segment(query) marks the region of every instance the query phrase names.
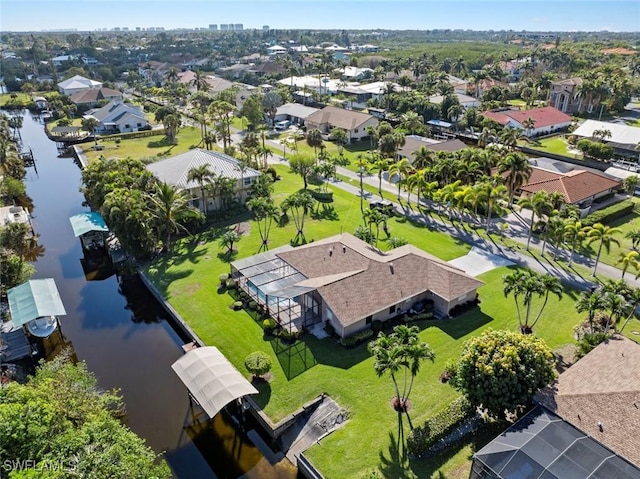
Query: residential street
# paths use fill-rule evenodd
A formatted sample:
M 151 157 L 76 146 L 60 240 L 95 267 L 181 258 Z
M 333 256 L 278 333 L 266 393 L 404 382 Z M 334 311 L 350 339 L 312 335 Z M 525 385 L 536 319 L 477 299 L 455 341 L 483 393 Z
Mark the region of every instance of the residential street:
M 597 284 L 598 280 L 609 279 L 620 279 L 622 271 L 601 261 L 598 265 L 596 279 L 589 274 L 584 275 L 572 268 L 566 270 L 548 258 L 549 254 L 557 251 L 548 244 L 543 258 L 540 254 L 542 243 L 535 238 L 531 240 L 530 251 L 531 255 L 524 253 L 528 234 L 528 227 L 526 221 L 531 215 L 525 211 L 522 215 L 514 211 L 504 218 L 492 220 L 492 231 L 498 231 L 501 223 L 508 224 L 504 236 L 520 244 L 515 249 L 507 247 L 502 240 L 490 241 L 475 234 L 473 229 L 465 222 L 454 221 L 453 225 L 442 220 L 438 213 L 421 214 L 415 207 L 416 194 L 412 195 L 411 206 L 408 206 L 406 191 L 401 191 L 399 200 L 397 187 L 383 177 L 382 184 L 384 199 L 391 202 L 398 213 L 403 214 L 433 230 L 441 231 L 474 246 L 503 257 L 520 265 L 525 265 L 533 270 L 558 276 L 565 283 L 580 289 L 587 289 Z M 332 185 L 360 197 L 359 174 L 342 167 L 337 167 L 337 174 L 352 179 L 353 183 L 332 180 Z M 574 263 L 593 270 L 594 261 L 589 258 L 576 254 L 574 258 Z M 363 182 L 378 189 L 378 179 L 376 175 L 368 175 L 364 177 Z M 286 164 L 286 159 L 274 153 L 268 160 L 270 164 Z M 640 280 L 635 280 L 632 272 L 628 272 L 625 276 L 627 283 L 635 287 L 640 287 Z M 242 137 L 242 132 L 236 131 L 232 136 L 232 141 L 239 142 Z M 379 195 L 374 195 L 365 191 L 364 196 L 365 200 L 379 199 Z M 268 144 L 279 149 L 283 148 L 277 141 L 267 140 Z M 558 253 L 565 256 L 564 250 Z

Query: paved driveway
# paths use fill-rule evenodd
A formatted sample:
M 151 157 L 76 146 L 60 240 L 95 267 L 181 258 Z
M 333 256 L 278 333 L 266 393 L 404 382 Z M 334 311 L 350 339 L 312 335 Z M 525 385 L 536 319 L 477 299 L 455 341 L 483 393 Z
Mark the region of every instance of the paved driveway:
M 471 276 L 477 276 L 498 267 L 511 265 L 515 263 L 499 255 L 493 254 L 481 248 L 474 246 L 467 255 L 455 259 L 448 262 L 448 263 L 461 269 Z

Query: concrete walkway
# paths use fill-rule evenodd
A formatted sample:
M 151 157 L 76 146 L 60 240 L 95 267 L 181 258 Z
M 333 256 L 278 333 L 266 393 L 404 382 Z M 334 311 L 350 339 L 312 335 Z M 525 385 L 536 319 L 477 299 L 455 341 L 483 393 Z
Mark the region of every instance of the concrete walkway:
M 444 220 L 440 213 L 432 211 L 425 202 L 421 201 L 421 211 L 417 210 L 415 193 L 411 195 L 409 204 L 407 192 L 401 191 L 399 198 L 397 186 L 383 177 L 381 189 L 385 200 L 391 201 L 397 213 L 406 216 L 418 224 L 423 224 L 431 230 L 442 232 L 467 243 L 476 248 L 489 254 L 497 255 L 515 264 L 527 267 L 533 270 L 558 276 L 564 283 L 580 289 L 587 289 L 605 279 L 621 280 L 621 270 L 600 262 L 597 269 L 597 277 L 582 274 L 573 268 L 567 267 L 565 262 L 561 265 L 549 259 L 549 254 L 555 254 L 561 257 L 567 254 L 562 250 L 558 251 L 548 244 L 544 258 L 540 253 L 543 243 L 534 237 L 531 242 L 529 254 L 524 253 L 528 235 L 528 216 L 513 212 L 502 218 L 491 220 L 491 232 L 498 232 L 501 224 L 507 225 L 503 232 L 504 236 L 518 243 L 515 248 L 507 246 L 503 240 L 486 239 L 475 234 L 474 229 L 466 222 L 457 221 L 449 222 Z M 337 174 L 347 178 L 350 182 L 332 180 L 332 185 L 360 197 L 360 175 L 344 167 L 337 167 Z M 593 270 L 594 260 L 575 253 L 573 263 Z M 378 189 L 379 181 L 376 175 L 367 174 L 363 178 L 363 183 Z M 269 164 L 287 165 L 287 160 L 276 153 L 268 157 Z M 626 274 L 625 279 L 630 286 L 640 287 L 640 280 L 635 280 L 632 274 Z M 374 195 L 365 191 L 363 196 L 366 201 L 380 198 L 378 194 Z M 267 144 L 281 150 L 282 146 L 277 141 L 266 140 Z M 240 141 L 243 133 L 236 131 L 233 136 L 233 141 Z
M 450 261 L 448 263 L 463 270 L 469 275 L 474 277 L 501 266 L 508 266 L 515 263 L 501 255 L 497 255 L 480 248 L 474 246 L 467 255 L 465 255 Z

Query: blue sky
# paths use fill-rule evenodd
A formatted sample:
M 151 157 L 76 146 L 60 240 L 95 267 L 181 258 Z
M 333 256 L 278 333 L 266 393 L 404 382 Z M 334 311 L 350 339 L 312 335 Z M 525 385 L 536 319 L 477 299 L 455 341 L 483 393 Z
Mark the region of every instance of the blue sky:
M 285 0 L 237 1 L 205 0 L 40 0 L 0 0 L 0 31 L 34 31 L 73 28 L 80 30 L 120 27 L 150 27 L 181 28 L 207 27 L 211 23 L 242 23 L 247 28 L 259 28 L 266 24 L 274 28 L 424 29 L 522 30 L 579 31 L 640 31 L 640 2 L 636 0 L 601 1 L 591 0 L 536 1 L 528 0 L 469 1 L 463 0 L 434 1 L 426 0 Z

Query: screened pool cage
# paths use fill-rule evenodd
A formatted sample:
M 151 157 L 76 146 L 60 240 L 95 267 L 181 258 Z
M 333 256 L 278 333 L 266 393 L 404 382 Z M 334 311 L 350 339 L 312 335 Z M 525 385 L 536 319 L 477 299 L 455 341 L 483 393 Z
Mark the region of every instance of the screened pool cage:
M 536 406 L 533 410 L 475 454 L 469 479 L 523 479 L 528 478 L 551 479 L 640 479 L 640 469 L 625 460 L 553 413 L 540 406 Z
M 279 248 L 237 261 L 233 262 L 231 266 L 231 277 L 239 287 L 249 295 L 252 300 L 256 302 L 262 311 L 266 313 L 282 327 L 292 333 L 298 332 L 320 320 L 320 306 L 319 297 L 314 287 L 297 285 L 308 278 L 276 255 L 290 249 L 290 245 Z

